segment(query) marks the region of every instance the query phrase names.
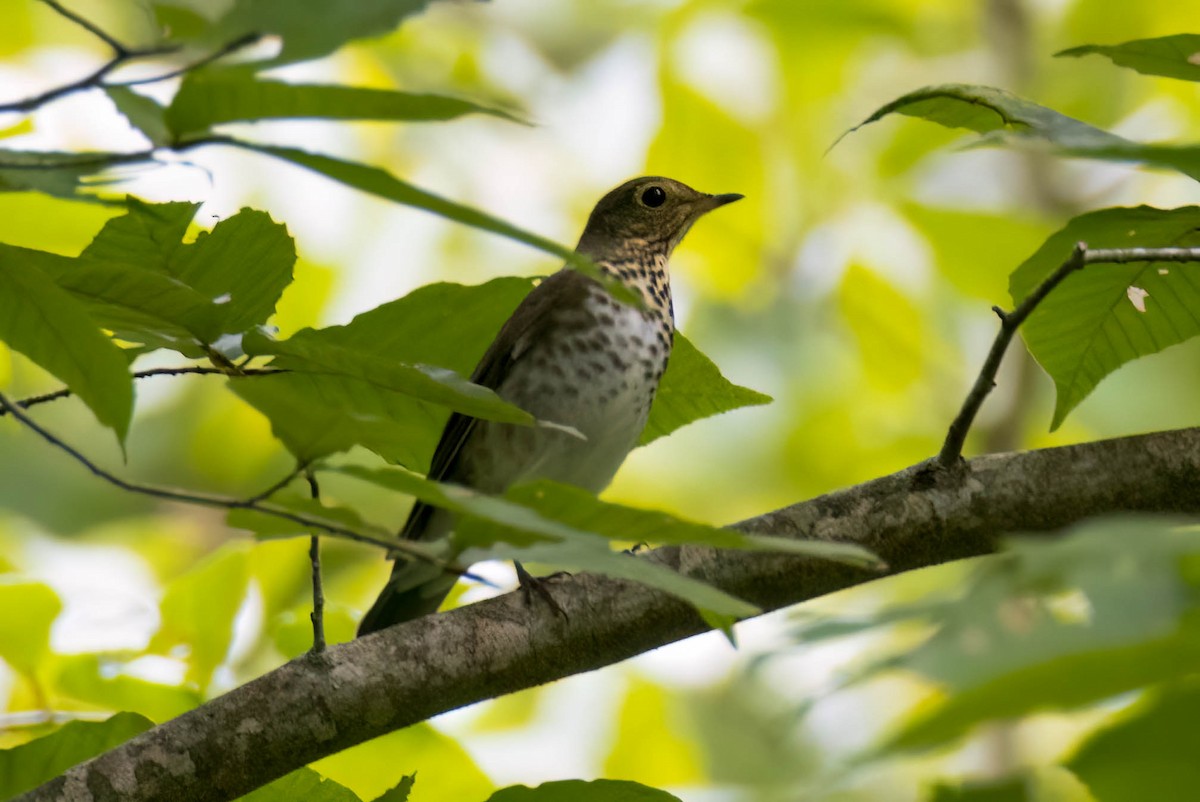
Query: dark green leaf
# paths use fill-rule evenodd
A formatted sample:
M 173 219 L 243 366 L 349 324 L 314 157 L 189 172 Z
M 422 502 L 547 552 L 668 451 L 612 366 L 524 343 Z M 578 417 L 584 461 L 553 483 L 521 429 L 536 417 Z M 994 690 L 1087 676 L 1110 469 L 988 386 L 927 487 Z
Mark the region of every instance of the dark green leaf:
M 188 202 L 149 203 L 132 196 L 126 196 L 127 214 L 108 220 L 93 240 L 80 255 L 98 260 L 120 262 L 168 273 L 167 265 L 183 245 L 182 241 L 200 204 Z
M 0 339 L 61 380 L 86 403 L 102 424 L 112 429 L 123 444 L 134 408 L 132 379 L 122 352 L 97 326 L 81 303 L 55 284 L 52 279 L 39 269 L 22 249 L 2 249 L 0 253 Z
M 1156 802 L 1192 802 L 1200 785 L 1200 763 L 1195 759 L 1200 750 L 1200 734 L 1196 727 L 1200 709 L 1200 687 L 1194 678 L 1182 684 L 1152 691 L 1131 709 L 1119 715 L 1118 720 L 1087 740 L 1066 764 L 1088 787 L 1096 799 L 1106 802 L 1138 802 L 1152 799 Z
M 76 199 L 86 199 L 94 197 L 80 191 L 83 179 L 100 173 L 112 165 L 132 162 L 122 154 L 99 152 L 82 152 L 78 153 L 0 150 L 0 192 L 34 190 L 55 196 Z M 146 157 L 138 160 L 150 160 Z
M 1162 37 L 1129 41 L 1118 45 L 1085 45 L 1064 50 L 1054 54 L 1059 57 L 1079 57 L 1090 54 L 1099 54 L 1107 57 L 1120 66 L 1133 69 L 1140 73 L 1200 82 L 1200 34 L 1177 34 Z
M 372 802 L 407 802 L 413 786 L 414 785 L 415 775 L 411 775 L 405 777 L 395 786 L 377 798 Z
M 164 117 L 165 110 L 157 101 L 147 96 L 139 94 L 127 87 L 117 86 L 107 86 L 104 90 L 110 99 L 133 127 L 139 131 L 154 145 L 161 146 L 169 144 L 172 140 L 171 133 L 168 129 Z
M 1031 353 L 1056 382 L 1057 399 L 1052 429 L 1109 374 L 1125 363 L 1194 337 L 1200 330 L 1200 264 L 1129 263 L 1091 265 L 1069 277 L 1040 304 L 1021 329 Z M 1140 207 L 1099 210 L 1073 219 L 1012 273 L 1009 289 L 1015 302 L 1023 300 L 1068 257 L 1077 241 L 1094 248 L 1200 246 L 1200 206 L 1168 210 Z M 1128 294 L 1131 287 L 1147 291 L 1144 312 L 1138 311 Z
M 218 21 L 207 38 L 213 45 L 221 45 L 252 33 L 261 35 L 272 34 L 282 37 L 282 51 L 269 63 L 280 64 L 326 56 L 346 43 L 359 38 L 381 36 L 395 29 L 403 19 L 424 9 L 429 0 L 359 0 L 353 3 L 346 3 L 335 0 L 235 0 L 232 6 Z
M 511 786 L 495 792 L 486 802 L 680 802 L 679 798 L 664 791 L 630 781 L 601 779 L 592 781 L 572 780 L 549 782 L 534 788 L 523 786 Z
M 939 785 L 934 788 L 928 802 L 1035 802 L 1042 797 L 1031 789 L 1027 780 L 1022 777 L 989 782 L 970 782 L 955 786 Z
M 73 766 L 119 745 L 153 726 L 153 722 L 135 713 L 121 712 L 102 722 L 71 721 L 48 735 L 10 749 L 0 750 L 0 798 L 10 799 L 58 776 Z
M 768 396 L 748 388 L 733 384 L 721 374 L 719 368 L 680 333 L 676 331 L 671 357 L 652 406 L 648 422 L 638 445 L 645 445 L 691 422 L 742 407 L 769 403 L 772 399 Z
M 307 802 L 361 802 L 361 798 L 348 788 L 332 780 L 326 779 L 312 769 L 305 767 L 296 770 L 239 798 L 239 802 L 296 802 L 300 800 Z
M 1190 145 L 1182 146 L 1147 144 L 1133 142 L 1002 90 L 990 87 L 956 84 L 948 84 L 919 89 L 883 106 L 846 134 L 893 113 L 921 118 L 949 128 L 961 128 L 989 135 L 980 141 L 985 144 L 1000 144 L 1038 140 L 1051 144 L 1059 154 L 1120 162 L 1138 162 L 1153 166 L 1173 169 L 1200 180 L 1200 146 Z
M 453 119 L 469 113 L 481 113 L 511 119 L 516 119 L 501 111 L 464 100 L 440 95 L 416 94 L 392 90 L 329 85 L 292 84 L 259 79 L 246 70 L 210 71 L 191 72 L 184 80 L 166 113 L 166 122 L 176 136 L 207 130 L 214 125 L 227 122 L 287 118 L 303 118 L 343 120 L 439 121 Z

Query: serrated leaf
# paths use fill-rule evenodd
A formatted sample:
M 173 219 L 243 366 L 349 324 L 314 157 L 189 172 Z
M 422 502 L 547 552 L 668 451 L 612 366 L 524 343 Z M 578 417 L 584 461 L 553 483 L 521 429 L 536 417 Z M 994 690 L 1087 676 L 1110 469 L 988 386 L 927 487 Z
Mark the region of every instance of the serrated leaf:
M 1080 57 L 1090 54 L 1104 55 L 1116 65 L 1133 69 L 1140 73 L 1200 82 L 1200 34 L 1178 34 L 1168 36 L 1130 41 L 1115 45 L 1084 45 L 1057 52 L 1056 57 Z
M 275 356 L 270 365 L 284 369 L 356 378 L 378 387 L 382 390 L 401 393 L 423 401 L 441 405 L 474 417 L 526 425 L 535 423 L 532 415 L 501 399 L 491 390 L 472 383 L 452 370 L 421 364 L 410 364 L 397 360 L 394 353 L 378 347 L 377 341 L 370 349 L 343 345 L 336 327 L 318 330 L 304 329 L 284 341 L 275 341 L 258 332 L 247 333 L 242 343 L 247 354 Z
M 694 421 L 743 407 L 770 403 L 772 399 L 768 396 L 751 389 L 734 384 L 724 377 L 717 366 L 680 333 L 676 331 L 671 355 L 653 404 L 647 424 L 640 438 L 639 445 L 645 445 Z
M 631 781 L 602 779 L 593 781 L 569 780 L 543 783 L 535 788 L 524 786 L 512 786 L 496 791 L 486 802 L 680 802 L 679 798 L 667 792 Z
M 50 734 L 13 748 L 0 750 L 0 798 L 10 799 L 58 776 L 73 766 L 119 745 L 153 726 L 153 722 L 135 713 L 121 712 L 102 722 L 71 721 Z
M 1030 351 L 1056 383 L 1057 399 L 1051 429 L 1056 429 L 1070 412 L 1109 374 L 1128 361 L 1180 343 L 1200 332 L 1200 264 L 1143 263 L 1090 265 L 1070 276 L 1043 301 L 1020 329 Z M 1009 281 L 1013 301 L 1019 303 L 1066 259 L 1077 242 L 1086 242 L 1090 248 L 1185 247 L 1200 245 L 1200 206 L 1169 210 L 1140 207 L 1099 210 L 1074 218 L 1014 271 Z M 1146 290 L 1145 312 L 1138 311 L 1127 295 L 1130 286 Z
M 201 204 L 188 202 L 150 203 L 131 196 L 126 196 L 126 214 L 108 220 L 93 240 L 80 255 L 98 260 L 121 262 L 167 273 L 167 266 L 178 250 L 184 246 L 182 242 L 195 215 Z
M 306 802 L 361 802 L 361 798 L 343 785 L 324 777 L 310 768 L 303 767 L 286 775 L 239 798 L 241 802 L 295 802 L 300 799 Z
M 207 130 L 214 125 L 230 122 L 288 118 L 343 120 L 443 121 L 473 113 L 479 113 L 515 120 L 511 115 L 496 109 L 448 96 L 333 85 L 293 84 L 261 79 L 244 69 L 218 71 L 209 70 L 189 73 L 166 111 L 166 123 L 176 136 Z
M 105 86 L 104 91 L 119 111 L 136 130 L 140 131 L 153 145 L 162 146 L 170 144 L 172 140 L 171 133 L 165 120 L 165 109 L 154 98 L 139 94 L 128 87 L 118 86 Z
M 962 128 L 986 135 L 980 144 L 1011 144 L 1038 141 L 1049 143 L 1062 155 L 1121 162 L 1138 162 L 1152 166 L 1170 168 L 1200 180 L 1200 146 L 1192 145 L 1179 146 L 1133 142 L 997 88 L 962 84 L 947 84 L 923 88 L 907 94 L 883 106 L 841 137 L 894 113 L 920 118 L 950 128 Z
M 57 285 L 20 249 L 1 249 L 0 254 L 0 339 L 61 380 L 86 403 L 102 424 L 112 429 L 122 444 L 127 434 L 133 408 L 132 378 L 120 349 L 99 329 L 82 304 Z
M 62 606 L 57 594 L 46 584 L 21 581 L 15 578 L 9 579 L 0 578 L 0 610 L 20 611 L 19 615 L 12 614 L 0 616 L 0 658 L 14 669 L 31 679 L 50 654 L 50 629 Z

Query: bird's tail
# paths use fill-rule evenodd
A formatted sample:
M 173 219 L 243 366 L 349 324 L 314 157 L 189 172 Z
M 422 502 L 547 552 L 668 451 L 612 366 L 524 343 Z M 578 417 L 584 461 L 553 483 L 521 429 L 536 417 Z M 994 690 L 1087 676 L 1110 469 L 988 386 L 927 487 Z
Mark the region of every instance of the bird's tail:
M 397 560 L 390 579 L 370 609 L 360 622 L 357 635 L 362 636 L 385 628 L 401 622 L 411 620 L 435 612 L 456 582 L 457 577 L 435 565 L 425 562 Z

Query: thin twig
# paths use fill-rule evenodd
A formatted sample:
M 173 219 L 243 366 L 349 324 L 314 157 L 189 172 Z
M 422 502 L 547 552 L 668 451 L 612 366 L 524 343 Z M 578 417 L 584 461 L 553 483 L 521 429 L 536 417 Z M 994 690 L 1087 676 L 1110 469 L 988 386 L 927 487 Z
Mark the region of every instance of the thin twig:
M 266 500 L 285 487 L 308 468 L 307 464 L 301 462 L 288 474 L 259 493 L 244 499 L 248 503 L 254 503 Z
M 1089 249 L 1083 242 L 1077 244 L 1068 258 L 1011 312 L 1006 312 L 998 307 L 992 307 L 1002 323 L 982 367 L 958 414 L 950 426 L 938 457 L 939 464 L 947 468 L 956 465 L 961 458 L 966 437 L 975 418 L 985 399 L 994 387 L 997 373 L 1006 350 L 1019 327 L 1048 295 L 1070 275 L 1088 265 L 1104 263 L 1119 264 L 1138 262 L 1200 262 L 1200 248 L 1163 247 L 1159 248 Z
M 258 42 L 263 36 L 258 33 L 251 33 L 229 43 L 192 63 L 156 76 L 119 82 L 109 82 L 104 86 L 117 86 L 126 87 L 153 83 L 175 78 L 208 65 L 213 62 L 242 48 Z
M 83 28 L 101 40 L 111 48 L 118 57 L 127 57 L 132 53 L 130 49 L 93 23 L 61 5 L 57 0 L 42 0 L 42 2 L 60 15 Z
M 325 603 L 322 581 L 320 554 L 320 537 L 314 532 L 310 538 L 309 554 L 311 567 L 312 581 L 312 599 L 313 605 L 310 617 L 313 629 L 313 643 L 311 651 L 318 654 L 325 651 L 326 643 L 323 615 Z M 320 493 L 319 486 L 314 473 L 306 467 L 304 474 L 310 489 L 310 495 L 313 500 L 318 500 Z
M 443 570 L 458 575 L 464 575 L 465 571 L 429 553 L 417 543 L 401 540 L 391 540 L 357 531 L 326 520 L 294 512 L 283 507 L 252 499 L 243 499 L 183 491 L 130 482 L 106 471 L 77 450 L 36 422 L 4 395 L 0 392 L 0 406 L 22 424 L 33 431 L 49 443 L 61 449 L 99 478 L 121 489 L 138 494 L 196 505 L 229 509 L 246 509 L 293 522 L 303 527 L 317 529 L 353 541 L 372 545 L 394 552 L 399 551 L 407 557 L 436 565 Z
M 197 366 L 185 366 L 183 367 L 157 368 L 134 372 L 133 378 L 138 379 L 157 376 L 170 375 L 199 374 L 210 375 L 232 375 L 229 371 L 213 367 Z M 65 387 L 45 394 L 17 400 L 11 403 L 22 409 L 69 397 L 74 394 L 69 388 Z M 237 376 L 266 375 L 288 372 L 284 369 L 272 368 L 242 368 Z M 8 409 L 0 408 L 0 418 L 8 413 Z

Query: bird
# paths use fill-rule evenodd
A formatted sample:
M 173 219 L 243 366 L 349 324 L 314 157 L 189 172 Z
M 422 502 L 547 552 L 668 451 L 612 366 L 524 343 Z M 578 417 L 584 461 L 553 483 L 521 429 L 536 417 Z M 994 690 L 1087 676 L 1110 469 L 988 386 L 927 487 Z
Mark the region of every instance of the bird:
M 504 323 L 471 376 L 472 382 L 494 390 L 499 397 L 556 426 L 526 426 L 478 419 L 456 412 L 451 415 L 436 446 L 428 478 L 458 484 L 486 493 L 501 493 L 514 484 L 541 479 L 576 485 L 596 494 L 604 490 L 641 436 L 674 340 L 674 312 L 667 266 L 672 253 L 694 223 L 707 212 L 743 198 L 741 194 L 706 194 L 668 177 L 648 176 L 628 180 L 602 197 L 590 214 L 576 249 L 610 279 L 621 283 L 643 301 L 640 307 L 617 300 L 601 282 L 567 265 L 537 284 Z M 397 558 L 389 581 L 359 624 L 359 636 L 435 612 L 458 578 L 431 563 Z M 443 559 L 458 559 L 452 541 L 454 514 L 419 501 L 414 504 L 400 533 L 402 538 L 430 544 Z M 518 575 L 527 589 L 533 579 L 517 564 Z

